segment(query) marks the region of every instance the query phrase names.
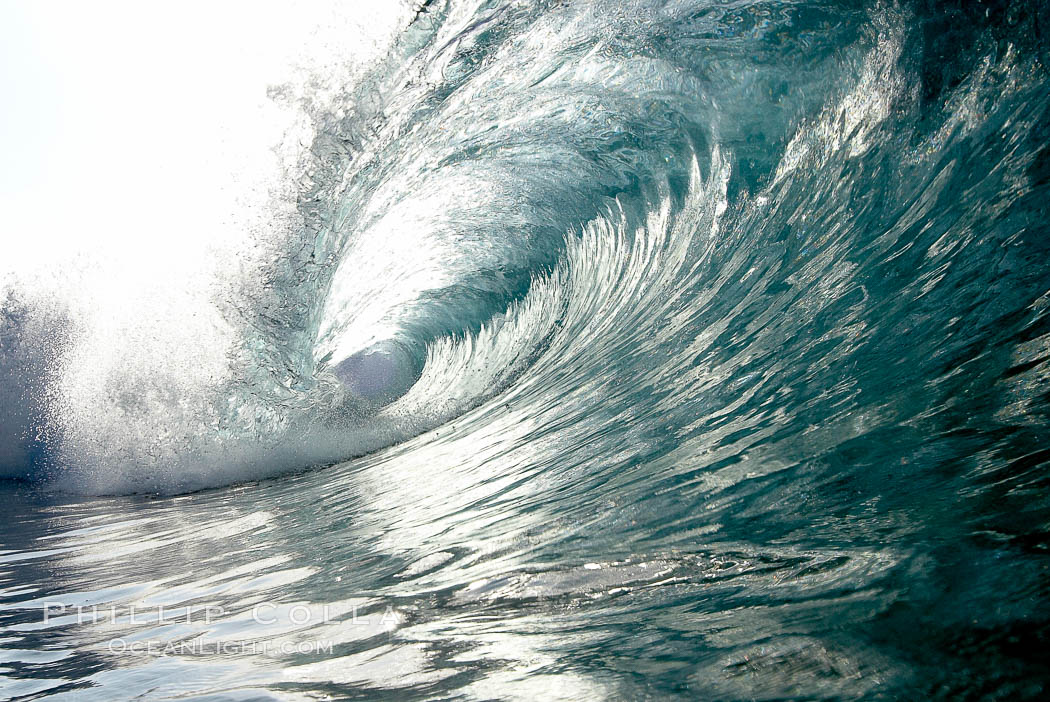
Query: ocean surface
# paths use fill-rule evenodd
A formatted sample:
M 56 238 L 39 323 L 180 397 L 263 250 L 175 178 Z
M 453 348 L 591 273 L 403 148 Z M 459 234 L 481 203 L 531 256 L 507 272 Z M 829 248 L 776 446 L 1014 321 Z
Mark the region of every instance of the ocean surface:
M 301 116 L 294 149 L 262 205 L 253 205 L 242 245 L 216 249 L 209 263 L 151 296 L 150 277 L 115 293 L 76 266 L 0 277 L 0 697 L 19 700 L 526 700 L 1045 699 L 1050 692 L 1050 10 L 1041 2 L 823 2 L 804 0 L 429 0 L 399 6 L 396 30 L 372 57 L 321 81 L 271 85 L 268 98 Z M 122 260 L 152 271 L 168 264 L 132 250 Z M 105 209 L 117 221 L 126 207 L 116 187 Z M 148 148 L 130 181 L 151 179 Z M 4 242 L 46 235 L 4 230 Z

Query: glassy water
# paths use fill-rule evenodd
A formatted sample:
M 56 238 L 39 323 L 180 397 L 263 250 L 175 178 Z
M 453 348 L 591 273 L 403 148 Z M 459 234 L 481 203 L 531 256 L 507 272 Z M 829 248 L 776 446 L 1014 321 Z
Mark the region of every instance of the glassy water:
M 4 282 L 0 347 L 0 510 L 0 695 L 67 700 L 1041 698 L 1050 680 L 1048 437 L 1050 326 L 1047 9 L 1037 2 L 872 3 L 552 0 L 547 2 L 435 1 L 401 9 L 399 31 L 375 60 L 334 89 L 271 92 L 306 115 L 307 137 L 248 242 L 144 312 L 91 294 L 89 279 L 58 272 L 55 285 L 14 275 Z

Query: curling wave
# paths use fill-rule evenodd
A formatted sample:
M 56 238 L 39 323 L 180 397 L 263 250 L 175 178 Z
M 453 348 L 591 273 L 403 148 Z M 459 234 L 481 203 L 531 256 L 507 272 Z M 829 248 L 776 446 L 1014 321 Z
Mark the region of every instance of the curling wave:
M 5 402 L 7 471 L 90 492 L 187 490 L 333 462 L 407 439 L 506 392 L 543 423 L 624 423 L 641 447 L 681 452 L 711 440 L 720 415 L 743 397 L 755 408 L 738 416 L 735 433 L 846 422 L 833 442 L 875 430 L 914 402 L 937 407 L 938 360 L 985 340 L 978 315 L 959 308 L 998 290 L 996 305 L 1019 311 L 1038 299 L 1044 271 L 1007 261 L 1034 258 L 1044 244 L 1026 222 L 1011 225 L 1012 201 L 1030 197 L 1040 145 L 1033 136 L 1044 110 L 1040 58 L 1003 39 L 948 88 L 922 73 L 921 35 L 907 29 L 909 11 L 646 6 L 481 7 L 438 4 L 421 12 L 391 53 L 346 93 L 313 115 L 317 135 L 300 165 L 304 180 L 287 227 L 262 239 L 258 268 L 221 283 L 227 299 L 200 301 L 216 315 L 211 336 L 138 344 L 150 329 L 122 330 L 123 361 L 97 372 L 99 335 L 88 318 L 75 333 L 28 335 L 16 311 L 6 312 L 5 333 L 23 341 L 5 346 L 4 372 L 22 400 Z M 1005 258 L 1005 280 L 989 278 L 996 268 L 974 263 Z M 944 332 L 918 334 L 933 309 Z M 663 415 L 656 427 L 634 419 L 637 413 Z M 882 357 L 900 370 L 891 390 Z M 164 359 L 181 341 L 196 348 Z M 790 25 L 834 28 L 783 33 Z M 856 423 L 878 406 L 884 416 Z M 41 357 L 17 360 L 32 345 Z

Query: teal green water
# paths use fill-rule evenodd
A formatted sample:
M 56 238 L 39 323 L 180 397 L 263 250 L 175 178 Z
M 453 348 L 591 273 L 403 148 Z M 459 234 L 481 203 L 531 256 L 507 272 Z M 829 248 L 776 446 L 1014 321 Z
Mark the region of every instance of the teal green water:
M 1047 9 L 1036 2 L 478 2 L 433 1 L 405 12 L 405 29 L 361 79 L 306 106 L 313 128 L 288 225 L 262 243 L 257 271 L 231 261 L 212 303 L 234 341 L 215 367 L 166 366 L 153 355 L 84 392 L 90 324 L 47 292 L 6 289 L 0 328 L 0 468 L 0 695 L 26 700 L 601 699 L 1042 699 L 1050 682 L 1050 499 L 1047 492 L 1050 326 Z

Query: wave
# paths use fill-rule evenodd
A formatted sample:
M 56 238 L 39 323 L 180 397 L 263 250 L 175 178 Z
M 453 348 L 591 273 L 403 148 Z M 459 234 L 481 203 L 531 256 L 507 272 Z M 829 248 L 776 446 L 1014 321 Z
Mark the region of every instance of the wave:
M 951 73 L 931 69 L 932 30 L 945 14 L 883 6 L 841 9 L 813 5 L 672 3 L 498 5 L 436 2 L 421 10 L 388 53 L 352 85 L 323 102 L 302 101 L 314 138 L 282 177 L 295 181 L 294 196 L 270 203 L 271 226 L 240 252 L 145 317 L 128 313 L 116 322 L 51 287 L 10 283 L 4 308 L 2 464 L 6 475 L 86 493 L 181 492 L 336 463 L 447 425 L 467 435 L 511 407 L 524 425 L 565 435 L 555 450 L 630 465 L 651 461 L 696 466 L 674 480 L 715 480 L 721 474 L 765 475 L 816 458 L 834 462 L 855 441 L 884 432 L 939 433 L 953 425 L 960 396 L 973 418 L 1021 423 L 1042 377 L 1039 346 L 1047 284 L 1045 231 L 1030 217 L 1047 185 L 1041 157 L 1047 104 L 1042 56 L 1026 31 L 1037 27 L 1038 11 L 1004 37 L 976 21 L 966 38 L 978 58 Z

